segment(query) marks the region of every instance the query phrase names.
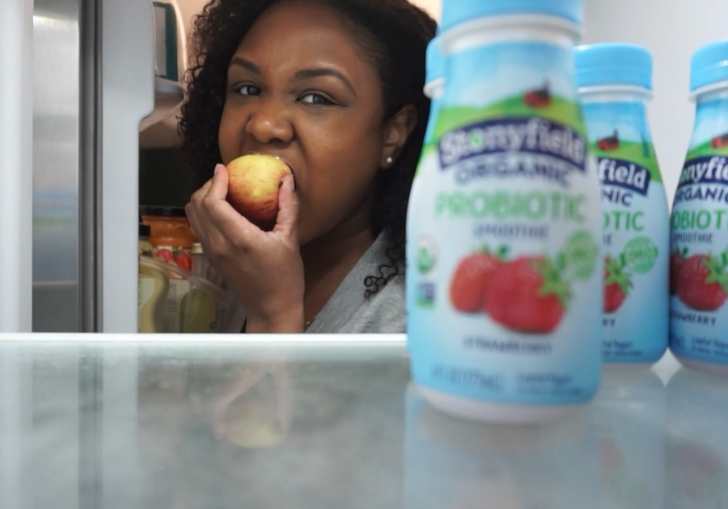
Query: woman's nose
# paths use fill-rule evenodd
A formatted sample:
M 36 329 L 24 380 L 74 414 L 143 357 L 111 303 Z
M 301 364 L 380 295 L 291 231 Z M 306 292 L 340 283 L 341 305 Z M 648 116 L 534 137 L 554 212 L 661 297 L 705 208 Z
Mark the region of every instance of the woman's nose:
M 246 133 L 251 135 L 260 143 L 273 143 L 277 142 L 286 144 L 292 142 L 294 130 L 289 117 L 287 106 L 273 100 L 262 100 L 257 102 L 257 106 L 251 114 L 246 126 Z

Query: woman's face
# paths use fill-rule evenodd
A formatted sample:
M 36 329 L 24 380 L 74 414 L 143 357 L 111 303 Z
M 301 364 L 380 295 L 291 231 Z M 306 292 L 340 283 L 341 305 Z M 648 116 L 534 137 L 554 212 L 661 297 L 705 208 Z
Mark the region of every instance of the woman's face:
M 224 165 L 243 154 L 260 153 L 277 156 L 288 164 L 293 171 L 300 200 L 299 234 L 301 246 L 333 232 L 367 226 L 375 176 L 395 150 L 390 150 L 383 118 L 383 103 L 380 80 L 376 68 L 366 59 L 340 15 L 325 7 L 294 1 L 286 1 L 273 6 L 260 17 L 239 45 L 229 67 L 226 99 L 219 131 L 219 146 Z

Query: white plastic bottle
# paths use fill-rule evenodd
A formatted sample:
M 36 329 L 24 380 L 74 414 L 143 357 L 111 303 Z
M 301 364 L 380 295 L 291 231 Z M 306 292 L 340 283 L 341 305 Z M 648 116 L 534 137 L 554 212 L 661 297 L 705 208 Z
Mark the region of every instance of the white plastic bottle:
M 695 124 L 690 146 L 675 195 L 671 224 L 672 249 L 670 275 L 671 306 L 670 311 L 670 348 L 683 365 L 710 373 L 728 376 L 728 64 L 728 39 L 701 48 L 693 55 L 691 74 L 691 93 L 697 104 Z
M 418 203 L 431 199 L 436 190 L 432 183 L 437 177 L 439 169 L 439 159 L 437 149 L 437 141 L 434 137 L 436 123 L 445 87 L 445 60 L 438 47 L 438 38 L 434 38 L 428 45 L 426 63 L 426 82 L 424 90 L 425 95 L 431 99 L 430 115 L 421 156 L 412 186 L 408 207 L 407 232 L 407 257 L 408 271 L 419 271 L 426 275 L 429 265 L 437 258 L 437 253 L 433 251 L 434 244 L 426 237 L 421 236 L 417 228 L 419 224 L 417 217 Z M 412 308 L 415 302 L 427 302 L 428 294 L 419 294 L 418 290 L 424 287 L 415 285 L 413 278 L 406 278 L 407 292 L 407 298 Z
M 428 249 L 427 263 L 418 264 L 410 250 L 408 277 L 408 341 L 413 379 L 422 395 L 439 410 L 465 418 L 504 422 L 534 422 L 555 419 L 589 401 L 597 390 L 601 374 L 601 332 L 602 284 L 600 191 L 594 160 L 589 154 L 575 83 L 573 48 L 578 38 L 582 15 L 581 0 L 446 0 L 443 6 L 443 24 L 439 45 L 447 61 L 446 87 L 434 128 L 438 159 L 436 167 L 416 190 L 410 215 L 410 242 Z
M 670 229 L 667 199 L 651 137 L 647 116 L 647 101 L 652 97 L 652 58 L 649 52 L 640 46 L 610 43 L 579 47 L 575 54 L 578 86 L 592 153 L 596 156 L 598 173 L 602 187 L 602 209 L 604 214 L 602 247 L 605 266 L 604 273 L 603 355 L 606 366 L 619 367 L 649 366 L 659 360 L 666 351 L 668 340 Z

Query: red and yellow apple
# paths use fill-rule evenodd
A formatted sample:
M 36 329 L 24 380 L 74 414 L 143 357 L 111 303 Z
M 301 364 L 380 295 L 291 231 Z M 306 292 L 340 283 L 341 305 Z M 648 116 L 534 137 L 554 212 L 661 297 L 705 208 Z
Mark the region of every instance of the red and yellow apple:
M 280 184 L 283 177 L 292 173 L 288 165 L 275 157 L 264 155 L 246 155 L 232 161 L 227 167 L 229 177 L 227 201 L 231 204 L 234 209 L 251 222 L 266 231 L 272 230 L 275 225 L 278 212 L 278 196 Z

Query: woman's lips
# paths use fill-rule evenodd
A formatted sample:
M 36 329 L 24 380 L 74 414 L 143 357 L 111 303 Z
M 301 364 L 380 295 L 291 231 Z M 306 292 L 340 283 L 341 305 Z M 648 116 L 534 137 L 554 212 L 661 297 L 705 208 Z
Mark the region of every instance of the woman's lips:
M 239 155 L 241 157 L 251 155 L 256 155 L 267 156 L 272 157 L 281 161 L 287 165 L 291 171 L 295 173 L 295 171 L 293 167 L 290 163 L 286 158 L 276 154 L 261 152 L 250 152 Z

